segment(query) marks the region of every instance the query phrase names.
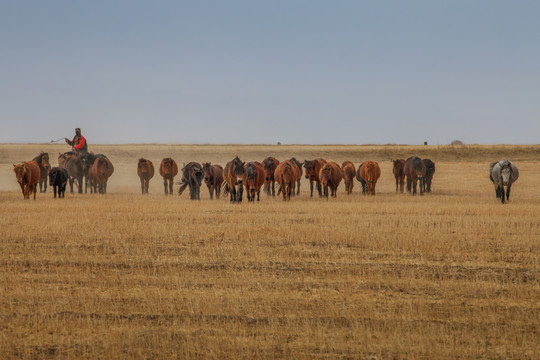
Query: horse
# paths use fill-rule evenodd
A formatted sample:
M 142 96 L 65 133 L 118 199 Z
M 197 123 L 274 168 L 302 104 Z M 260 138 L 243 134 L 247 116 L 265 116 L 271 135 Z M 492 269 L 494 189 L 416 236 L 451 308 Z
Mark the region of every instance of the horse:
M 518 179 L 519 175 L 518 169 L 515 164 L 506 159 L 502 160 L 493 164 L 492 165 L 491 174 L 490 174 L 493 182 L 496 186 L 496 194 L 497 198 L 501 197 L 501 203 L 505 204 L 505 195 L 507 203 L 509 200 L 510 192 L 512 184 Z M 505 189 L 505 185 L 506 187 L 506 192 Z
M 426 173 L 423 180 L 422 184 L 424 193 L 425 192 L 431 192 L 431 185 L 433 176 L 435 172 L 435 163 L 429 159 L 421 159 L 424 163 L 426 169 Z
M 81 195 L 83 192 L 83 183 L 85 186 L 85 193 L 87 193 L 88 181 L 88 177 L 89 171 L 95 159 L 95 155 L 87 153 L 81 153 L 75 156 L 71 156 L 66 158 L 62 166 L 68 171 L 69 176 L 70 192 L 73 193 L 73 185 L 76 178 L 78 185 L 78 191 Z
M 254 202 L 255 198 L 255 194 L 257 194 L 257 201 L 260 201 L 260 191 L 261 187 L 265 184 L 266 174 L 265 170 L 262 164 L 256 161 L 248 163 L 243 167 L 245 168 L 244 175 L 243 183 L 246 188 L 247 197 L 249 202 Z
M 361 170 L 365 162 L 364 162 L 359 165 L 359 166 L 356 173 L 356 177 L 357 181 L 359 181 L 362 187 L 362 194 L 365 195 L 366 195 L 367 183 L 361 176 Z
M 312 161 L 305 160 L 303 164 L 305 171 L 305 178 L 310 181 L 310 197 L 313 198 L 313 182 L 315 182 L 320 197 L 322 197 L 322 193 L 321 182 L 319 177 L 320 169 L 326 164 L 326 160 L 318 158 L 320 159 L 310 160 Z
M 426 174 L 426 168 L 424 162 L 419 158 L 415 156 L 411 156 L 406 160 L 404 168 L 404 173 L 406 177 L 406 181 L 407 191 L 412 193 L 413 197 L 417 192 L 417 182 L 420 181 L 420 195 L 423 195 L 423 180 Z
M 64 164 L 67 159 L 67 158 L 75 156 L 77 156 L 77 152 L 75 151 L 70 151 L 63 153 L 59 153 L 58 159 L 58 163 L 60 167 L 64 167 Z
M 294 165 L 296 169 L 297 179 L 295 184 L 293 187 L 292 192 L 292 196 L 295 196 L 295 187 L 296 189 L 296 195 L 299 195 L 300 191 L 301 180 L 302 170 L 302 164 L 294 157 L 290 158 L 290 162 Z
M 214 199 L 213 198 L 214 191 L 217 199 L 219 199 L 222 185 L 224 181 L 223 174 L 223 166 L 216 164 L 212 165 L 208 162 L 203 164 L 202 170 L 203 168 L 204 181 L 208 188 L 210 195 L 210 199 Z
M 95 194 L 98 190 L 100 194 L 105 194 L 106 192 L 108 178 L 112 175 L 114 171 L 114 167 L 111 162 L 107 157 L 103 156 L 98 156 L 93 163 L 90 169 L 91 188 Z
M 319 177 L 322 185 L 324 189 L 324 195 L 327 199 L 329 195 L 328 188 L 330 188 L 330 195 L 333 197 L 337 197 L 337 189 L 340 183 L 343 178 L 343 171 L 337 163 L 330 161 L 325 164 L 321 169 L 319 173 Z
M 164 185 L 164 189 L 165 195 L 173 195 L 173 186 L 174 178 L 178 173 L 178 167 L 176 163 L 171 157 L 162 159 L 159 170 L 160 175 L 163 177 Z
M 274 178 L 280 187 L 280 190 L 283 196 L 283 201 L 289 201 L 293 190 L 294 186 L 297 180 L 298 173 L 296 167 L 290 160 L 287 160 L 278 164 L 274 172 Z
M 25 161 L 17 165 L 13 164 L 14 169 L 13 170 L 16 176 L 17 181 L 21 188 L 24 199 L 29 199 L 32 192 L 34 196 L 34 200 L 36 199 L 37 185 L 39 181 L 40 177 L 40 169 L 38 164 L 34 161 Z
M 185 189 L 185 188 L 189 186 L 191 200 L 200 200 L 200 187 L 202 183 L 203 176 L 203 167 L 199 163 L 195 162 L 191 162 L 181 168 L 182 174 L 182 181 L 177 194 L 181 195 Z
M 155 172 L 153 164 L 151 161 L 143 158 L 138 159 L 137 174 L 140 179 L 141 187 L 142 194 L 148 194 L 149 186 L 149 182 L 151 178 L 153 178 Z
M 356 171 L 355 167 L 353 163 L 349 161 L 344 161 L 341 166 L 343 173 L 346 191 L 348 195 L 352 193 L 354 185 L 354 179 Z
M 39 183 L 40 193 L 45 192 L 46 192 L 47 186 L 47 177 L 51 166 L 49 162 L 49 154 L 45 152 L 41 152 L 40 154 L 33 159 L 38 165 L 40 169 L 40 176 Z
M 65 198 L 65 191 L 66 187 L 69 177 L 68 172 L 65 168 L 59 167 L 53 167 L 49 173 L 49 185 L 53 187 L 54 197 L 55 199 L 58 191 L 58 198 Z
M 277 166 L 280 162 L 276 158 L 272 157 L 266 157 L 262 163 L 264 168 L 265 174 L 265 182 L 264 189 L 265 193 L 269 196 L 275 197 L 275 182 L 274 173 Z
M 225 191 L 230 193 L 230 202 L 236 202 L 241 203 L 242 199 L 243 189 L 243 180 L 245 171 L 244 167 L 245 163 L 243 162 L 236 156 L 235 158 L 227 163 L 224 169 Z
M 367 161 L 362 164 L 360 170 L 360 177 L 364 180 L 366 189 L 364 194 L 371 195 L 376 195 L 376 183 L 380 177 L 381 171 L 379 166 L 377 162 L 373 161 Z
M 404 193 L 404 189 L 405 177 L 404 171 L 405 160 L 403 159 L 399 159 L 395 160 L 391 160 L 393 161 L 393 173 L 395 178 L 396 184 L 396 192 L 400 191 L 398 192 Z M 398 184 L 399 186 L 399 191 L 398 188 Z

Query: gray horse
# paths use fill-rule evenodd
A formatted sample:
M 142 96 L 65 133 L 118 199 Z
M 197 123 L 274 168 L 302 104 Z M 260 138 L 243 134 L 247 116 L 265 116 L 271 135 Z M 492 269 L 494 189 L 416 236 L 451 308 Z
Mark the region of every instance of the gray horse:
M 202 183 L 203 177 L 203 170 L 202 166 L 198 163 L 194 162 L 190 162 L 182 168 L 182 182 L 179 184 L 181 185 L 178 192 L 180 196 L 187 186 L 189 186 L 191 200 L 200 200 L 200 188 Z
M 504 203 L 506 197 L 507 203 L 509 200 L 510 192 L 512 184 L 517 180 L 519 176 L 519 172 L 517 168 L 513 163 L 506 159 L 490 164 L 490 180 L 495 184 L 496 197 L 501 198 L 501 202 Z M 504 187 L 504 186 L 506 186 L 506 192 Z

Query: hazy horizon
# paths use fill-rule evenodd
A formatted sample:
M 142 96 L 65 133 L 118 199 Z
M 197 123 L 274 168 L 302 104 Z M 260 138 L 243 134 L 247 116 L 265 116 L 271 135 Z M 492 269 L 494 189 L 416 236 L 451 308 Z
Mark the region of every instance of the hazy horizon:
M 314 144 L 363 144 L 446 145 L 457 139 L 466 144 L 538 144 L 540 131 L 540 21 L 540 1 L 507 2 L 494 0 L 438 2 L 420 1 L 296 1 L 290 2 L 230 1 L 82 2 L 34 1 L 0 3 L 0 66 L 4 70 L 0 90 L 0 143 L 45 143 L 63 137 L 73 138 L 75 128 L 79 126 L 91 146 L 95 144 Z

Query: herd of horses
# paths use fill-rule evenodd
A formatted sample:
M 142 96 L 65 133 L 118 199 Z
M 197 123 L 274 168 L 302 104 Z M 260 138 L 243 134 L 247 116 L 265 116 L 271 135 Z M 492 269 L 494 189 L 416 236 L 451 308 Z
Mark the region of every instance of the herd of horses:
M 376 184 L 381 175 L 381 169 L 376 161 L 365 161 L 357 167 L 350 161 L 345 161 L 341 164 L 320 158 L 300 162 L 293 157 L 289 160 L 281 161 L 273 157 L 267 157 L 262 162 L 254 161 L 248 163 L 241 161 L 237 155 L 223 167 L 217 164 L 190 162 L 180 169 L 181 177 L 178 193 L 182 194 L 189 187 L 190 200 L 200 200 L 200 188 L 204 182 L 208 188 L 211 199 L 220 198 L 222 192 L 229 195 L 231 202 L 241 203 L 245 189 L 248 202 L 259 201 L 261 189 L 269 196 L 282 196 L 284 202 L 299 194 L 302 175 L 310 182 L 310 197 L 313 197 L 314 187 L 320 197 L 337 197 L 337 189 L 343 180 L 346 194 L 352 194 L 355 178 L 361 185 L 363 195 L 376 195 Z M 38 185 L 41 192 L 46 192 L 48 182 L 53 188 L 54 196 L 64 197 L 67 184 L 73 194 L 75 185 L 81 194 L 90 188 L 90 192 L 105 194 L 108 180 L 115 170 L 107 155 L 70 151 L 59 155 L 58 160 L 59 166 L 51 168 L 48 153 L 43 152 L 30 161 L 25 161 L 14 166 L 14 171 L 25 199 L 29 199 L 32 193 L 35 199 Z M 407 159 L 393 160 L 393 174 L 395 178 L 396 192 L 404 193 L 405 189 L 413 195 L 431 192 L 432 181 L 435 171 L 435 163 L 429 159 L 412 156 Z M 519 175 L 517 167 L 506 159 L 490 164 L 489 176 L 495 187 L 496 197 L 501 199 L 502 203 L 509 200 L 511 187 Z M 162 160 L 159 167 L 159 173 L 163 180 L 165 195 L 172 195 L 174 180 L 180 171 L 174 159 L 167 157 Z M 142 194 L 148 194 L 150 181 L 155 173 L 153 162 L 147 159 L 139 158 L 137 166 L 137 174 L 140 180 Z

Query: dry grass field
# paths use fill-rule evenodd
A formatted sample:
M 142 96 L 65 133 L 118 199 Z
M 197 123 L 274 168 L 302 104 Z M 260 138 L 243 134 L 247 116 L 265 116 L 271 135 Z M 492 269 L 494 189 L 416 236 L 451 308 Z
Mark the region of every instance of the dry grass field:
M 31 159 L 42 150 L 50 152 L 52 165 L 56 166 L 56 153 L 69 150 L 66 145 L 0 145 L 0 358 L 59 358 L 118 359 L 135 358 L 221 358 L 420 359 L 451 358 L 540 359 L 540 146 L 311 146 L 123 145 L 91 146 L 91 150 L 107 154 L 116 167 L 105 195 L 66 194 L 65 200 L 53 199 L 51 191 L 34 200 L 24 200 L 13 175 L 12 164 Z M 382 173 L 375 197 L 362 197 L 356 181 L 353 195 L 347 196 L 342 183 L 336 200 L 309 199 L 309 185 L 304 178 L 300 195 L 287 203 L 263 196 L 260 203 L 231 205 L 227 199 L 211 202 L 204 186 L 201 201 L 191 202 L 187 194 L 165 197 L 159 173 L 150 183 L 150 194 L 142 197 L 136 172 L 137 159 L 143 155 L 158 165 L 162 157 L 171 156 L 179 162 L 208 161 L 223 164 L 237 155 L 244 161 L 260 160 L 271 154 L 281 160 L 295 156 L 301 161 L 321 157 L 339 162 L 350 160 L 356 164 L 369 159 L 380 162 Z M 430 158 L 437 164 L 432 193 L 422 197 L 396 193 L 390 160 L 413 155 Z M 521 173 L 512 190 L 510 204 L 501 205 L 488 178 L 489 163 L 505 157 L 515 162 Z

